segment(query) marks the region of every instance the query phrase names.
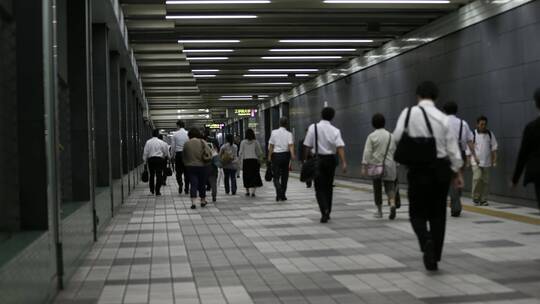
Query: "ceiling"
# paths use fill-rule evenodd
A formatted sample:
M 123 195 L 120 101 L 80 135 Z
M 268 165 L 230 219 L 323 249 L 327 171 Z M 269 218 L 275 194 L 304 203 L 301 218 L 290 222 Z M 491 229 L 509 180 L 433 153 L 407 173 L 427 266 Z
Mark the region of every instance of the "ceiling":
M 323 0 L 255 0 L 262 3 L 246 3 L 254 0 L 186 0 L 172 1 L 158 0 L 122 0 L 130 42 L 134 50 L 150 109 L 150 113 L 156 127 L 165 129 L 174 128 L 175 121 L 180 118 L 197 125 L 209 122 L 220 122 L 226 120 L 226 108 L 251 108 L 320 74 L 402 35 L 422 26 L 458 8 L 470 0 L 452 0 L 447 4 L 359 3 L 327 3 Z M 388 2 L 387 0 L 369 2 Z

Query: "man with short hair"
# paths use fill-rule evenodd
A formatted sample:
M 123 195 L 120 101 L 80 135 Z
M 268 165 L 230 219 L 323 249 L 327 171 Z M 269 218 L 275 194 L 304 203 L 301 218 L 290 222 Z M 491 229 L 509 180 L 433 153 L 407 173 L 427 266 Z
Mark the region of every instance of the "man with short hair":
M 272 131 L 269 141 L 268 157 L 271 161 L 274 185 L 276 190 L 276 201 L 287 201 L 286 193 L 289 174 L 289 168 L 291 159 L 295 159 L 294 143 L 292 133 L 287 130 L 288 124 L 288 119 L 285 117 L 280 117 L 280 127 Z
M 438 270 L 438 263 L 441 259 L 445 233 L 447 204 L 446 200 L 451 180 L 460 189 L 463 185 L 463 179 L 460 169 L 464 163 L 457 143 L 457 139 L 451 131 L 448 116 L 437 109 L 435 102 L 438 97 L 438 87 L 432 82 L 427 81 L 420 84 L 417 88 L 416 92 L 418 104 L 402 111 L 393 134 L 398 146 L 394 156 L 397 161 L 412 161 L 408 166 L 408 182 L 409 210 L 410 222 L 419 242 L 420 248 L 423 253 L 423 262 L 427 270 L 433 271 Z M 428 155 L 430 160 L 417 163 L 413 155 Z M 415 150 L 411 151 L 410 148 L 417 149 L 422 148 L 422 151 Z M 399 143 L 403 139 L 403 144 Z
M 476 154 L 474 152 L 473 134 L 466 121 L 457 117 L 458 110 L 458 106 L 455 102 L 451 101 L 446 103 L 443 107 L 444 112 L 448 115 L 450 130 L 458 140 L 458 145 L 465 165 L 460 169 L 462 172 L 468 161 L 467 159 L 466 152 L 469 149 L 472 153 L 472 157 L 477 160 Z M 451 203 L 451 216 L 456 217 L 460 216 L 462 209 L 461 197 L 462 193 L 462 189 L 451 185 L 449 192 Z
M 476 155 L 476 158 L 471 158 L 473 174 L 472 195 L 474 204 L 478 206 L 489 206 L 487 199 L 489 191 L 489 180 L 491 168 L 496 166 L 497 162 L 497 156 L 498 144 L 495 136 L 493 132 L 487 128 L 488 120 L 486 116 L 480 116 L 477 120 L 477 128 L 474 130 L 473 135 L 474 153 L 470 150 L 468 150 L 468 155 Z
M 153 137 L 147 141 L 144 147 L 143 156 L 144 165 L 148 167 L 149 173 L 149 185 L 151 193 L 157 196 L 161 196 L 160 190 L 162 183 L 163 175 L 163 171 L 165 167 L 165 163 L 167 158 L 169 158 L 169 149 L 168 144 L 158 138 L 159 134 L 159 130 L 153 130 Z M 156 181 L 154 184 L 154 179 Z
M 331 122 L 335 115 L 335 110 L 330 107 L 325 107 L 321 113 L 322 119 L 317 123 L 311 125 L 308 130 L 304 143 L 304 159 L 307 159 L 310 152 L 314 154 L 318 151 L 317 156 L 319 160 L 318 173 L 314 181 L 315 185 L 316 198 L 321 212 L 321 223 L 327 223 L 330 218 L 332 208 L 333 190 L 333 185 L 337 163 L 336 153 L 339 156 L 343 172 L 347 173 L 347 163 L 344 150 L 345 144 L 341 136 L 340 130 L 332 125 Z M 317 148 L 315 145 L 317 141 Z
M 178 128 L 178 130 L 172 134 L 171 141 L 171 148 L 173 156 L 175 163 L 176 177 L 179 188 L 178 191 L 181 195 L 183 186 L 182 175 L 184 175 L 185 185 L 184 191 L 187 195 L 189 192 L 189 183 L 183 160 L 183 152 L 184 144 L 189 140 L 188 133 L 185 129 L 185 124 L 182 120 L 178 120 L 176 124 Z

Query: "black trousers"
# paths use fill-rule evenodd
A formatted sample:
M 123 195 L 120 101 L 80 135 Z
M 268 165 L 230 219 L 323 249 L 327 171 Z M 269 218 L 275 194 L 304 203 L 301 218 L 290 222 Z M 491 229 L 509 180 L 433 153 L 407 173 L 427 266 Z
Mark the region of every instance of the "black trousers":
M 206 186 L 208 175 L 208 166 L 187 166 L 186 169 L 189 178 L 187 182 L 189 181 L 191 189 L 190 190 L 190 198 L 196 198 L 198 193 L 201 199 L 204 199 L 206 196 Z
M 440 160 L 434 165 L 429 167 L 413 168 L 409 168 L 408 175 L 409 188 L 408 189 L 410 222 L 419 242 L 420 247 L 423 252 L 426 241 L 431 240 L 434 246 L 437 262 L 441 259 L 445 233 L 446 222 L 447 196 L 451 179 L 453 173 L 447 160 Z
M 290 152 L 285 152 L 281 153 L 272 153 L 272 164 L 273 180 L 276 191 L 276 196 L 279 198 L 284 198 L 286 193 L 288 180 L 289 176 L 289 165 L 291 157 Z
M 337 164 L 336 155 L 319 155 L 319 172 L 318 177 L 314 180 L 316 196 L 317 201 L 320 209 L 321 215 L 330 214 L 332 209 L 333 189 L 333 184 L 335 175 L 335 171 Z
M 160 189 L 163 182 L 163 174 L 165 166 L 165 159 L 158 157 L 152 157 L 148 159 L 149 181 L 149 185 L 151 193 L 160 193 Z
M 184 177 L 185 185 L 184 191 L 189 193 L 189 181 L 185 166 L 183 162 L 183 153 L 181 152 L 176 152 L 175 157 L 175 163 L 176 177 L 180 192 L 184 184 L 183 183 L 182 176 Z

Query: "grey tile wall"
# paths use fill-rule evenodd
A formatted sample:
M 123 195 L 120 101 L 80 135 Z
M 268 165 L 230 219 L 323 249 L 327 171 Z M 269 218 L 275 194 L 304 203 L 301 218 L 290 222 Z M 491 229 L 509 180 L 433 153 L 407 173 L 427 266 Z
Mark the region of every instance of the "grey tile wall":
M 517 191 L 511 191 L 506 185 L 511 176 L 523 128 L 527 122 L 537 117 L 532 98 L 534 88 L 539 87 L 540 63 L 540 30 L 540 1 L 534 1 L 399 56 L 291 100 L 290 105 L 291 126 L 297 138 L 302 138 L 306 127 L 318 118 L 325 101 L 337 110 L 334 124 L 341 129 L 347 146 L 347 153 L 351 169 L 348 176 L 359 177 L 359 169 L 365 140 L 371 131 L 370 119 L 375 112 L 382 112 L 387 118 L 387 127 L 393 130 L 397 117 L 403 108 L 415 102 L 414 90 L 419 81 L 430 80 L 437 82 L 441 90 L 441 102 L 453 100 L 460 105 L 460 116 L 474 126 L 476 117 L 482 114 L 488 116 L 490 127 L 500 142 L 500 165 L 492 172 L 491 193 L 498 195 L 519 198 L 534 198 L 531 190 L 521 188 Z

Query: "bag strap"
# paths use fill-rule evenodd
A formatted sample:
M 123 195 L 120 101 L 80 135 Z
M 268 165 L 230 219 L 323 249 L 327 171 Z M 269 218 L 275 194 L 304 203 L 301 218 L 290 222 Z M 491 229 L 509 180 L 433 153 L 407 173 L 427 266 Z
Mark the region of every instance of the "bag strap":
M 461 120 L 460 123 L 459 137 L 458 138 L 460 145 L 461 145 L 463 129 L 463 120 Z
M 383 164 L 383 176 L 384 174 L 385 168 L 385 164 L 386 160 L 389 150 L 390 144 L 391 146 L 392 137 L 392 133 L 388 132 L 389 134 L 389 138 L 388 142 L 384 156 L 382 166 Z
M 431 135 L 433 136 L 433 132 L 431 124 L 429 120 L 426 112 L 424 108 L 420 106 L 418 106 L 421 110 L 423 114 L 424 118 L 426 122 L 427 127 Z
M 318 138 L 317 123 L 314 123 L 315 137 L 315 157 L 318 157 Z
M 408 127 L 410 118 L 410 114 L 411 114 L 412 107 L 409 107 L 407 113 L 404 127 L 404 131 L 408 131 Z

